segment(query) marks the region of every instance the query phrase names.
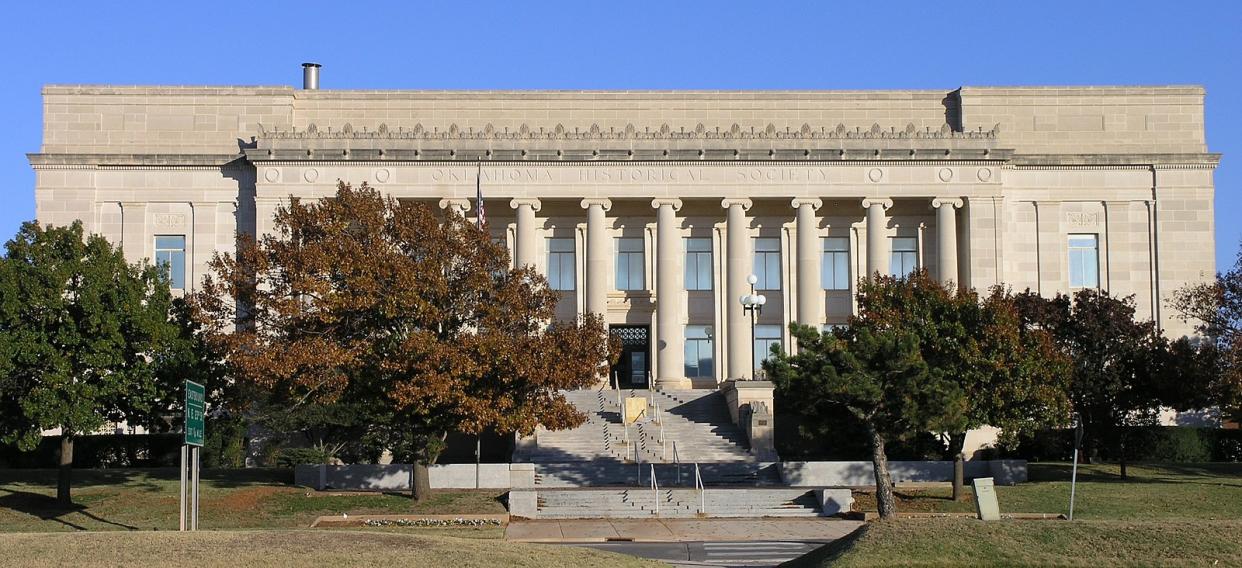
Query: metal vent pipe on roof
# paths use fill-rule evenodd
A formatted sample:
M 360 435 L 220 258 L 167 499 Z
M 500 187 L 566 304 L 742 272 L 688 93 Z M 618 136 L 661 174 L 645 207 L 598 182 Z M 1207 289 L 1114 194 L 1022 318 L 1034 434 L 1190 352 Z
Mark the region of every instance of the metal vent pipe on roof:
M 321 65 L 317 63 L 309 62 L 302 64 L 303 70 L 303 90 L 319 90 L 319 72 Z

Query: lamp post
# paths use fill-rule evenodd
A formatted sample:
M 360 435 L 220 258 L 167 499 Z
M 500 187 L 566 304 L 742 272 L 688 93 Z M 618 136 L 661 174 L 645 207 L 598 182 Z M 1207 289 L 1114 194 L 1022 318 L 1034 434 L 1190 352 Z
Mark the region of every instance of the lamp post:
M 744 311 L 750 314 L 751 320 L 751 351 L 752 367 L 751 378 L 753 381 L 756 365 L 755 340 L 755 328 L 757 316 L 761 313 L 763 305 L 766 303 L 766 297 L 761 294 L 755 294 L 754 286 L 758 281 L 758 277 L 751 273 L 747 278 L 750 288 L 750 293 L 742 296 L 739 299 Z

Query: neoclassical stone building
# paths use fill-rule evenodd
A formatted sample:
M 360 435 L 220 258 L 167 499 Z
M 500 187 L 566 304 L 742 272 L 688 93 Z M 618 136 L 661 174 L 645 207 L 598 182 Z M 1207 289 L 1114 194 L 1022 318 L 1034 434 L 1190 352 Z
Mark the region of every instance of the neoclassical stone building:
M 1141 316 L 1157 319 L 1171 335 L 1188 332 L 1164 304 L 1174 289 L 1214 275 L 1213 173 L 1220 155 L 1209 153 L 1204 140 L 1204 90 L 1199 87 L 1033 87 L 911 91 L 472 92 L 319 90 L 284 87 L 165 87 L 51 86 L 44 88 L 44 147 L 28 157 L 36 172 L 37 217 L 42 223 L 84 222 L 87 228 L 123 245 L 127 256 L 171 263 L 175 286 L 192 290 L 214 251 L 232 249 L 235 231 L 268 231 L 274 211 L 283 201 L 331 196 L 339 180 L 373 185 L 391 196 L 475 215 L 476 172 L 480 172 L 489 230 L 509 246 L 516 263 L 536 265 L 563 294 L 558 316 L 602 312 L 627 349 L 614 374 L 621 383 L 710 388 L 724 379 L 752 376 L 752 350 L 790 341 L 784 326 L 792 321 L 825 326 L 841 323 L 853 312 L 855 281 L 869 273 L 901 273 L 924 267 L 939 278 L 981 288 L 1000 283 L 1049 295 L 1093 286 L 1134 297 Z M 738 299 L 751 291 L 750 274 L 767 301 L 754 326 Z

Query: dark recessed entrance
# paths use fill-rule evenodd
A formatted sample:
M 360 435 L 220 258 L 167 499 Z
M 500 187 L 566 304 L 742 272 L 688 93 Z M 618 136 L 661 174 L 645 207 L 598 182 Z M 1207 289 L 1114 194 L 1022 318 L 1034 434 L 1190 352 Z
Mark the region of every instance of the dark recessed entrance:
M 650 334 L 648 326 L 628 325 L 614 325 L 609 328 L 610 335 L 620 340 L 622 347 L 621 355 L 618 361 L 611 369 L 613 379 L 619 388 L 647 388 L 650 356 Z

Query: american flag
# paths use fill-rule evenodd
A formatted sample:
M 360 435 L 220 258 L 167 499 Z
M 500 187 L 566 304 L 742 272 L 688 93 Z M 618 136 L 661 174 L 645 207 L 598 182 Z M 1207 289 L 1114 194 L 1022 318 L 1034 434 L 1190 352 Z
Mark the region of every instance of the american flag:
M 481 160 L 478 164 L 476 176 L 476 207 L 477 211 L 476 224 L 477 228 L 483 229 L 487 227 L 486 212 L 483 195 L 481 188 Z

